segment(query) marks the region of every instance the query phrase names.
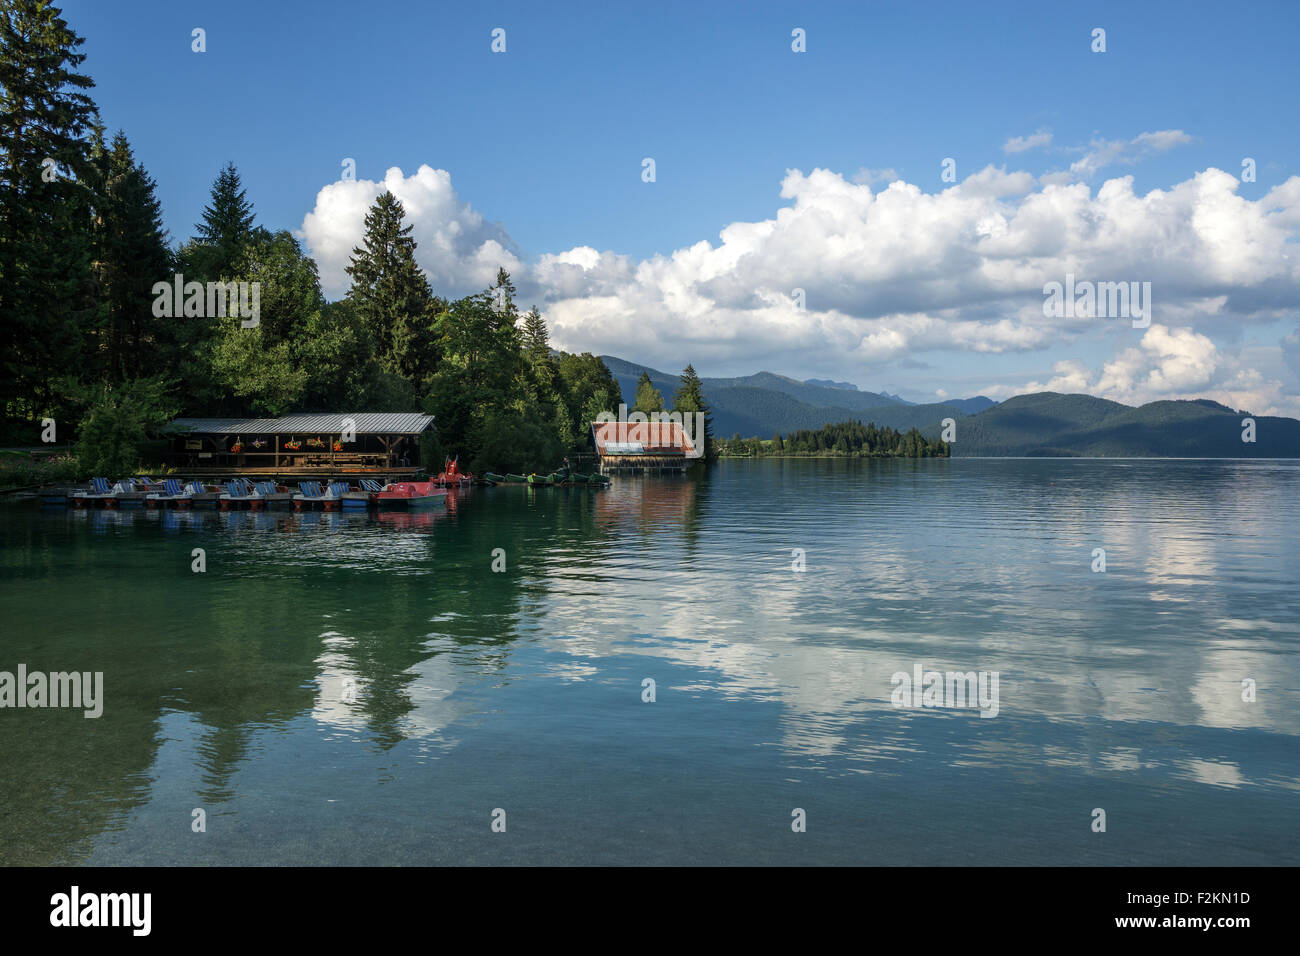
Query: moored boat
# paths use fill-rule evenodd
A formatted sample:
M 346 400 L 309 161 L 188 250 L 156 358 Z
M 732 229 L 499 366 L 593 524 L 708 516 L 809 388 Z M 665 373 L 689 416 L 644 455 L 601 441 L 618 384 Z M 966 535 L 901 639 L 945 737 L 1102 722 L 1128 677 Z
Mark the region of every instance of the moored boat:
M 434 480 L 425 482 L 400 482 L 387 485 L 375 497 L 379 508 L 397 508 L 406 509 L 435 507 L 446 504 L 447 492 L 439 488 Z
M 450 487 L 462 485 L 472 485 L 477 480 L 473 474 L 459 472 L 458 458 L 445 459 L 444 471 L 430 480 L 435 484 Z
M 358 490 L 351 488 L 347 482 L 334 482 L 331 487 L 336 491 L 343 509 L 350 510 L 367 508 L 371 503 L 372 493 L 365 489 Z
M 220 492 L 203 484 L 196 479 L 185 486 L 183 493 L 177 500 L 178 507 L 189 507 L 197 505 L 217 505 L 220 498 Z

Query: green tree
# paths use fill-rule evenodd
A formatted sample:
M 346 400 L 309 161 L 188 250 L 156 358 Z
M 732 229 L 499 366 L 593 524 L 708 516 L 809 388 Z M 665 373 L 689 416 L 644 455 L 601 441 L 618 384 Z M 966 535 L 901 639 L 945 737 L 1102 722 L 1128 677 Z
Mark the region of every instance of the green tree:
M 211 188 L 209 205 L 205 207 L 201 220 L 196 226 L 196 236 L 192 260 L 198 274 L 194 278 L 204 281 L 236 277 L 238 264 L 253 235 L 254 213 L 252 205 L 247 199 L 238 171 L 232 162 L 228 162 L 218 175 Z
M 178 408 L 169 396 L 170 384 L 161 378 L 148 378 L 74 389 L 84 409 L 78 428 L 77 455 L 82 469 L 97 475 L 116 477 L 132 474 L 139 465 L 140 447 L 152 431 L 171 420 Z
M 304 253 L 297 239 L 287 229 L 273 232 L 260 228 L 251 235 L 234 264 L 235 273 L 244 281 L 259 283 L 259 323 L 269 343 L 291 342 L 296 346 L 306 339 L 308 326 L 324 306 L 315 260 Z
M 427 279 L 415 260 L 416 243 L 411 236 L 412 226 L 404 224 L 404 206 L 390 191 L 384 191 L 366 214 L 363 245 L 354 249 L 350 265 L 345 269 L 353 280 L 347 297 L 369 331 L 383 370 L 410 379 L 419 389 L 436 369 L 440 356 L 433 324 L 436 315 L 444 310 L 445 304 L 434 299 Z
M 34 423 L 48 413 L 60 420 L 66 410 L 51 383 L 78 353 L 81 327 L 94 321 L 91 298 L 91 195 L 86 183 L 93 180 L 93 137 L 98 125 L 97 109 L 87 93 L 94 81 L 77 71 L 86 56 L 78 51 L 83 42 L 48 0 L 6 0 L 0 7 L 0 323 L 5 329 L 6 346 L 0 350 L 0 405 L 8 418 Z
M 683 414 L 683 421 L 687 422 L 686 415 L 702 414 L 704 426 L 703 445 L 702 451 L 706 461 L 715 455 L 712 446 L 712 422 L 711 411 L 705 399 L 702 381 L 689 363 L 681 375 L 679 388 L 673 398 L 673 410 Z M 694 422 L 693 416 L 689 421 Z M 698 441 L 700 436 L 695 436 Z
M 101 378 L 114 382 L 158 374 L 175 375 L 175 319 L 153 316 L 153 284 L 170 280 L 173 262 L 162 220 L 162 210 L 155 194 L 155 184 L 142 165 L 137 164 L 125 134 L 119 131 L 108 150 L 101 151 L 96 181 L 95 264 L 100 320 L 95 335 L 87 337 L 96 354 L 89 356 Z
M 535 366 L 552 359 L 547 324 L 534 305 L 529 312 L 525 314 L 522 332 L 522 345 L 530 363 Z
M 405 380 L 394 376 L 403 393 L 395 402 L 391 389 L 379 383 L 385 373 L 372 355 L 368 332 L 347 300 L 326 304 L 309 316 L 302 337 L 295 350 L 296 360 L 306 376 L 300 408 L 305 411 L 338 411 L 344 409 L 363 411 L 380 411 L 415 407 L 414 392 Z
M 584 434 L 588 433 L 591 423 L 603 412 L 615 413 L 622 400 L 621 389 L 603 361 L 590 353 L 561 353 L 558 364 L 560 386 L 576 429 Z
M 324 358 L 331 343 L 314 341 L 313 334 L 331 331 L 320 317 L 324 305 L 314 260 L 304 254 L 296 239 L 286 231 L 272 233 L 259 227 L 245 243 L 233 266 L 241 281 L 258 284 L 258 326 L 245 328 L 243 316 L 233 314 L 193 321 L 212 325 L 214 332 L 207 346 L 207 375 L 213 391 L 202 398 L 205 407 L 233 415 L 248 414 L 274 416 L 300 409 L 313 383 L 318 392 L 332 392 L 338 383 L 321 383 L 319 369 L 314 383 L 311 364 Z M 342 348 L 351 347 L 350 357 L 356 357 L 358 342 L 354 339 L 333 341 Z M 340 396 L 325 403 L 324 410 L 337 410 Z M 333 370 L 346 374 L 335 360 Z
M 526 414 L 527 404 L 519 386 L 524 362 L 519 331 L 510 319 L 508 309 L 501 309 L 498 286 L 450 304 L 435 320 L 434 333 L 442 359 L 430 381 L 425 407 L 435 418 L 441 442 L 449 454 L 461 454 L 463 461 L 474 461 L 485 437 L 484 428 L 489 410 L 512 409 L 517 416 Z
M 665 409 L 662 395 L 653 385 L 647 372 L 643 371 L 637 383 L 635 394 L 633 411 L 649 414 L 653 412 L 661 412 Z

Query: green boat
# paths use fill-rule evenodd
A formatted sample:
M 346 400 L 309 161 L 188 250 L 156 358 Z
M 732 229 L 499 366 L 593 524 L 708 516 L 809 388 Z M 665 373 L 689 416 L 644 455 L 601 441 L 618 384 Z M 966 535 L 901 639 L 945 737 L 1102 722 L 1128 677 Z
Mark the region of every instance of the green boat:
M 526 475 L 509 473 L 505 477 L 505 481 L 508 483 L 527 483 L 528 479 Z
M 484 473 L 483 478 L 486 481 L 492 484 L 502 483 L 508 480 L 506 477 L 489 471 Z
M 531 474 L 526 478 L 529 484 L 535 486 L 547 486 L 559 483 L 560 477 L 557 473 L 552 473 L 543 476 L 541 475 Z
M 596 473 L 588 475 L 573 475 L 570 480 L 595 485 L 605 485 L 609 484 L 610 480 L 607 476 Z

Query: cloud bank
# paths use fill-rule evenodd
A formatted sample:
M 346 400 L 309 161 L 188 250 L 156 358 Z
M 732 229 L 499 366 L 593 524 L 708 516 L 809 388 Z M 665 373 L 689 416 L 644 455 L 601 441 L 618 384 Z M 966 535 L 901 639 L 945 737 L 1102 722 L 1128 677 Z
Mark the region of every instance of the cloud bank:
M 1131 176 L 1108 179 L 1095 189 L 1079 179 L 1105 163 L 1182 143 L 1182 131 L 1161 131 L 1092 149 L 1111 158 L 1083 158 L 1072 182 L 990 166 L 937 193 L 867 170 L 848 178 L 827 169 L 787 170 L 772 218 L 728 224 L 717 237 L 644 260 L 583 246 L 521 262 L 507 233 L 457 198 L 448 173 L 422 166 L 412 178 L 390 169 L 383 183 L 336 183 L 322 189 L 302 231 L 332 295 L 347 287 L 342 272 L 370 201 L 386 186 L 404 200 L 420 246 L 419 257 L 439 293 L 483 288 L 502 264 L 514 275 L 527 304 L 538 301 L 558 347 L 609 353 L 674 370 L 688 360 L 703 369 L 781 372 L 873 382 L 930 352 L 967 371 L 978 364 L 960 356 L 1038 352 L 1054 374 L 1046 381 L 990 381 L 984 391 L 996 397 L 1034 390 L 1083 391 L 1131 403 L 1171 397 L 1210 397 L 1260 413 L 1300 414 L 1296 334 L 1270 345 L 1294 326 L 1300 311 L 1300 263 L 1295 255 L 1300 219 L 1300 177 L 1293 177 L 1254 200 L 1240 196 L 1237 177 L 1212 167 L 1166 189 L 1136 194 Z M 1069 275 L 1095 282 L 1150 281 L 1154 305 L 1151 328 L 1134 330 L 1126 319 L 1044 317 L 1043 285 Z M 1112 357 L 1089 370 L 1079 355 L 1110 349 Z

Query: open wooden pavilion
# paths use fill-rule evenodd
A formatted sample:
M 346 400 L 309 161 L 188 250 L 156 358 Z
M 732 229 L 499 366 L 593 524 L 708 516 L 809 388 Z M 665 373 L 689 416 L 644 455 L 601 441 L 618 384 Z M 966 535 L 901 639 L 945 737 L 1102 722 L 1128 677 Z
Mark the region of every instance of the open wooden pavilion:
M 434 426 L 432 415 L 415 412 L 298 413 L 278 418 L 178 418 L 167 427 L 171 446 L 167 453 L 169 465 L 195 475 L 315 476 L 379 475 L 408 476 L 420 471 L 419 437 Z

